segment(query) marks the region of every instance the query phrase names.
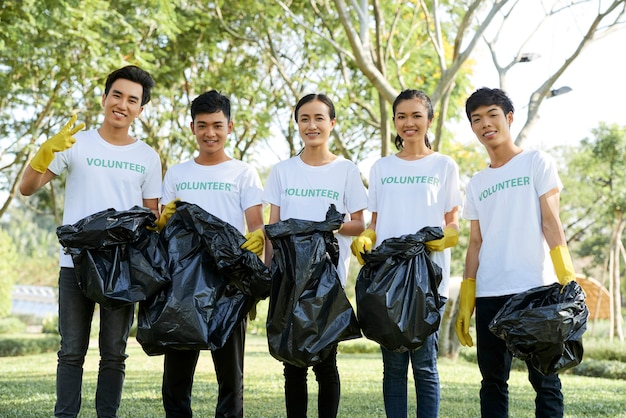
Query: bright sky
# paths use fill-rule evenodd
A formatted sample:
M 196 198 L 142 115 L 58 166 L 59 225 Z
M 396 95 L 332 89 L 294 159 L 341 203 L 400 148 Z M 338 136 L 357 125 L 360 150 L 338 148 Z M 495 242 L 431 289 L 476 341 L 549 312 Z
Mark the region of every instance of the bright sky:
M 626 83 L 623 78 L 626 73 L 626 64 L 623 53 L 626 43 L 626 30 L 622 29 L 594 42 L 584 50 L 553 86 L 555 89 L 566 85 L 572 88 L 571 92 L 542 101 L 540 109 L 540 120 L 533 128 L 528 142 L 522 145 L 528 148 L 549 149 L 557 145 L 576 144 L 582 139 L 590 136 L 590 131 L 598 126 L 601 121 L 626 125 Z M 565 17 L 548 29 L 537 40 L 526 45 L 522 52 L 540 54 L 540 58 L 527 63 L 519 63 L 509 72 L 507 92 L 514 102 L 516 119 L 512 127 L 512 132 L 515 136 L 524 124 L 526 117 L 526 105 L 531 94 L 550 75 L 561 66 L 565 59 L 576 46 L 572 41 L 578 42 L 582 37 L 582 29 L 575 27 L 570 17 L 568 22 Z M 498 86 L 498 79 L 489 57 L 485 56 L 485 69 L 477 68 L 474 79 L 476 88 L 483 86 L 494 87 Z M 474 139 L 468 125 L 466 131 L 460 130 L 461 140 Z M 511 46 L 517 48 L 526 37 L 519 39 L 511 38 Z M 516 48 L 511 53 L 517 53 Z
M 612 33 L 607 37 L 595 41 L 578 56 L 553 87 L 569 86 L 573 91 L 543 101 L 539 110 L 540 118 L 531 131 L 529 139 L 522 147 L 548 150 L 559 145 L 576 144 L 584 138 L 591 136 L 591 130 L 599 126 L 600 122 L 614 123 L 626 126 L 626 84 L 624 77 L 626 70 L 623 53 L 626 42 L 626 29 Z M 569 26 L 565 22 L 562 27 L 553 27 L 548 34 L 533 45 L 527 45 L 523 52 L 540 54 L 540 58 L 527 63 L 519 63 L 509 72 L 507 92 L 512 99 L 515 107 L 515 119 L 512 126 L 512 133 L 515 138 L 526 120 L 526 107 L 531 93 L 535 90 L 560 66 L 571 49 L 564 49 L 563 38 L 581 40 L 581 33 L 573 33 L 563 28 Z M 492 62 L 485 50 L 477 56 L 478 65 L 473 78 L 475 89 L 482 87 L 498 87 L 498 78 Z M 455 131 L 456 140 L 469 143 L 476 140 L 467 120 L 463 117 Z M 363 174 L 368 177 L 371 164 L 379 157 L 373 157 L 358 163 Z M 513 47 L 509 53 L 514 55 L 524 39 L 511 39 L 510 44 Z

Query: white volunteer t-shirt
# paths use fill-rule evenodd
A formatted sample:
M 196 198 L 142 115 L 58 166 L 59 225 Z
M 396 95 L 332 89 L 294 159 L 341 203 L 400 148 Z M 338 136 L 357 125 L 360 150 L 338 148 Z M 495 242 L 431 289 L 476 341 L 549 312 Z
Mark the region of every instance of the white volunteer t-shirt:
M 163 190 L 161 203 L 165 205 L 175 198 L 179 198 L 183 201 L 196 204 L 206 211 L 237 228 L 244 235 L 246 231 L 244 211 L 256 205 L 262 204 L 262 185 L 256 170 L 251 166 L 239 160 L 232 159 L 219 164 L 207 166 L 198 164 L 193 159 L 173 166 L 168 169 L 163 182 Z
M 66 151 L 56 153 L 54 159 L 48 168 L 52 172 L 57 175 L 67 170 L 63 224 L 72 224 L 92 214 L 111 208 L 121 211 L 129 209 L 136 205 L 143 206 L 143 199 L 159 198 L 161 194 L 161 164 L 159 156 L 150 146 L 139 140 L 129 145 L 117 146 L 104 141 L 96 129 L 75 133 L 76 143 Z M 72 258 L 61 250 L 60 267 L 73 267 Z
M 324 221 L 330 204 L 334 204 L 339 212 L 346 214 L 346 220 L 350 219 L 348 214 L 367 209 L 367 193 L 360 176 L 357 166 L 352 162 L 341 157 L 328 164 L 321 166 L 311 166 L 304 163 L 298 155 L 275 165 L 270 173 L 265 186 L 263 200 L 267 203 L 280 207 L 280 220 L 297 219 L 313 221 Z M 336 234 L 340 250 L 340 257 L 337 269 L 342 284 L 345 288 L 349 263 L 351 237 L 340 234 Z
M 500 296 L 523 292 L 532 288 L 553 283 L 556 279 L 553 266 L 549 256 L 549 250 L 542 231 L 539 197 L 555 188 L 561 189 L 562 185 L 553 159 L 544 152 L 524 150 L 500 168 L 487 168 L 477 173 L 469 182 L 466 188 L 466 199 L 462 216 L 468 220 L 479 220 L 482 243 L 479 255 L 479 265 L 476 280 L 476 297 Z
M 463 203 L 459 187 L 459 174 L 458 167 L 454 160 L 448 156 L 436 152 L 418 160 L 408 162 L 394 155 L 381 158 L 375 162 L 370 171 L 369 184 L 368 211 L 377 213 L 376 232 L 377 239 L 376 246 L 380 245 L 385 239 L 415 233 L 424 227 L 445 227 L 444 214 Z M 450 272 L 450 248 L 443 251 L 431 253 L 431 259 L 442 268 L 442 281 L 439 287 L 439 294 L 447 298 Z

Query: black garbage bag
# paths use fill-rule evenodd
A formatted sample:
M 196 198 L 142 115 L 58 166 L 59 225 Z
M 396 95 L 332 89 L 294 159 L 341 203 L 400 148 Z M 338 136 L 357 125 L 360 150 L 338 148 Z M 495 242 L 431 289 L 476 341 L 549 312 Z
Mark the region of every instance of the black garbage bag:
M 438 287 L 442 279 L 441 268 L 429 258 L 424 242 L 443 238 L 442 228 L 436 227 L 426 227 L 415 233 L 387 239 L 371 252 L 363 255 L 365 263 L 358 274 L 356 285 L 357 317 L 365 337 L 377 342 L 389 350 L 402 352 L 419 348 L 428 336 L 437 330 L 441 321 L 440 310 L 442 303 L 439 296 Z
M 119 307 L 148 299 L 170 282 L 166 261 L 167 252 L 159 241 L 159 234 L 145 227 L 154 225 L 155 215 L 147 208 L 137 206 L 125 211 L 108 209 L 89 216 L 72 225 L 63 225 L 57 228 L 57 235 L 60 243 L 72 257 L 79 286 L 88 298 L 109 309 Z
M 332 232 L 339 228 L 343 221 L 343 215 L 336 210 L 335 206 L 331 205 L 324 221 L 318 222 L 295 219 L 290 219 L 266 226 L 266 233 L 272 243 L 274 251 L 271 268 L 272 274 L 272 282 L 267 323 L 267 335 L 270 354 L 278 360 L 300 367 L 307 367 L 318 363 L 325 359 L 331 351 L 334 344 L 340 341 L 361 337 L 355 314 L 342 286 L 336 268 L 339 252 L 338 244 Z
M 582 337 L 586 329 L 588 314 L 584 292 L 578 283 L 572 281 L 563 287 L 558 283 L 534 288 L 513 296 L 500 310 L 489 324 L 489 329 L 497 336 L 505 341 L 507 347 L 515 357 L 528 362 L 537 370 L 545 375 L 554 374 L 568 369 L 577 365 L 582 361 L 583 353 Z
M 270 271 L 254 253 L 239 247 L 247 240 L 235 227 L 210 214 L 195 204 L 179 202 L 176 210 L 161 233 L 161 238 L 169 254 L 168 269 L 173 283 L 151 299 L 141 303 L 139 307 L 137 339 L 146 353 L 150 355 L 162 354 L 168 349 L 218 349 L 223 346 L 235 327 L 244 318 L 255 302 L 268 297 L 271 285 Z

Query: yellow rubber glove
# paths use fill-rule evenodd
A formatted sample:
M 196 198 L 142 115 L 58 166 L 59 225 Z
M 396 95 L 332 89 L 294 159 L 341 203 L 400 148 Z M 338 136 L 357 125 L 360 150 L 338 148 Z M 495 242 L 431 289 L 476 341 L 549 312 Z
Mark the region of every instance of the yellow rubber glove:
M 255 301 L 248 313 L 248 316 L 250 320 L 255 320 L 257 316 L 257 307 L 259 300 L 255 300 Z
M 458 232 L 456 228 L 450 227 L 446 227 L 443 231 L 444 237 L 440 239 L 426 242 L 425 245 L 428 251 L 431 252 L 443 251 L 446 248 L 452 247 L 458 244 Z
M 170 217 L 176 212 L 176 202 L 181 200 L 179 198 L 175 198 L 163 207 L 160 215 L 158 220 L 156 221 L 157 229 L 160 232 L 165 226 Z
M 475 307 L 476 293 L 476 282 L 474 278 L 466 278 L 461 282 L 460 293 L 460 301 L 458 314 L 455 326 L 456 335 L 462 345 L 470 347 L 473 346 L 473 341 L 469 333 L 470 321 Z
M 69 149 L 77 140 L 72 136 L 84 128 L 85 124 L 83 122 L 72 129 L 72 125 L 77 121 L 77 115 L 73 115 L 71 119 L 63 128 L 59 133 L 50 138 L 42 144 L 38 151 L 30 162 L 31 167 L 36 171 L 40 173 L 44 173 L 54 158 L 54 153 Z
M 376 240 L 376 234 L 374 230 L 367 227 L 358 237 L 354 238 L 350 247 L 352 252 L 356 257 L 359 263 L 363 266 L 364 262 L 362 257 L 362 253 L 370 252 L 375 244 Z
M 566 245 L 560 245 L 553 248 L 550 252 L 550 254 L 559 283 L 564 286 L 565 285 L 576 278 L 572 261 L 570 254 Z
M 249 232 L 245 235 L 246 239 L 245 243 L 241 245 L 241 249 L 246 249 L 254 253 L 260 257 L 262 256 L 265 242 L 265 237 L 262 227 L 254 231 Z

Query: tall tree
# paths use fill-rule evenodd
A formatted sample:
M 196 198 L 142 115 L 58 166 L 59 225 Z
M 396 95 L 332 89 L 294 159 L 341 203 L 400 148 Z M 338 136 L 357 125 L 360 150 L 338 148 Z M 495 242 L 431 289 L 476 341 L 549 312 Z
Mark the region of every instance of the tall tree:
M 393 135 L 389 104 L 401 88 L 419 88 L 429 93 L 436 107 L 435 150 L 449 141 L 448 123 L 462 116 L 463 100 L 469 89 L 469 76 L 475 64 L 471 59 L 483 39 L 496 50 L 498 25 L 512 18 L 520 1 L 442 1 L 318 0 L 217 2 L 104 0 L 5 1 L 0 8 L 0 48 L 0 165 L 1 215 L 16 195 L 17 184 L 27 160 L 42 140 L 62 127 L 71 112 L 77 112 L 88 127 L 99 123 L 103 76 L 112 69 L 128 63 L 139 64 L 153 74 L 157 82 L 153 101 L 134 129 L 136 134 L 161 152 L 164 167 L 190 156 L 196 148 L 188 129 L 190 100 L 203 90 L 215 87 L 233 98 L 236 122 L 229 149 L 234 155 L 262 166 L 265 162 L 262 152 L 275 152 L 279 158 L 297 153 L 301 145 L 292 121 L 292 110 L 299 96 L 312 91 L 328 92 L 336 101 L 339 123 L 334 132 L 333 150 L 357 162 L 377 151 L 386 156 Z M 581 6 L 597 5 L 596 15 L 580 42 L 586 43 L 623 25 L 624 1 L 583 0 L 564 3 L 563 9 L 573 13 Z M 34 202 L 59 217 L 60 185 L 54 181 Z M 552 80 L 541 90 L 549 92 Z M 547 15 L 555 15 L 559 10 L 552 8 Z M 568 64 L 579 55 L 571 54 Z M 556 2 L 532 0 L 541 4 Z
M 132 7 L 132 2 L 116 2 L 117 9 L 110 7 L 109 3 L 101 0 L 70 1 L 9 1 L 3 3 L 0 13 L 3 29 L 0 35 L 0 46 L 3 51 L 0 61 L 0 130 L 2 145 L 0 174 L 2 190 L 8 194 L 0 210 L 2 215 L 16 194 L 18 183 L 27 161 L 42 139 L 54 134 L 65 124 L 72 113 L 78 113 L 89 128 L 99 119 L 101 87 L 106 73 L 124 63 L 136 63 L 144 65 L 152 60 L 151 52 L 141 50 L 142 35 L 130 21 L 147 18 Z M 60 222 L 60 209 L 56 182 L 51 182 L 34 202 L 52 209 L 53 216 Z
M 566 194 L 565 204 L 563 210 L 568 232 L 572 231 L 570 238 L 581 242 L 577 252 L 581 257 L 590 257 L 594 264 L 602 266 L 600 271 L 608 277 L 609 291 L 611 298 L 611 328 L 610 337 L 623 340 L 622 305 L 622 285 L 621 276 L 624 270 L 620 261 L 626 262 L 626 253 L 624 249 L 622 236 L 626 223 L 624 216 L 626 205 L 626 162 L 623 157 L 626 153 L 626 126 L 600 124 L 599 128 L 592 130 L 593 138 L 588 138 L 582 141 L 579 148 L 573 150 L 566 160 L 566 170 L 563 176 L 565 186 L 575 189 L 575 193 Z
M 519 64 L 525 65 L 538 57 L 526 48 L 553 33 L 555 26 L 561 23 L 562 39 L 560 39 L 559 56 L 555 67 L 530 94 L 526 107 L 526 119 L 515 141 L 520 146 L 528 137 L 532 129 L 539 120 L 541 103 L 545 100 L 569 91 L 554 88 L 555 84 L 586 48 L 596 41 L 625 28 L 626 24 L 626 1 L 622 0 L 603 1 L 589 0 L 570 2 L 541 0 L 532 2 L 509 1 L 491 24 L 490 33 L 483 36 L 499 78 L 500 87 L 507 90 L 509 72 Z M 513 21 L 522 13 L 532 13 L 533 9 L 536 20 L 527 25 L 514 25 Z M 515 44 L 509 44 L 513 32 L 519 41 Z M 563 37 L 573 35 L 580 38 L 567 40 Z M 562 25 L 564 21 L 570 22 L 567 26 Z M 571 27 L 577 30 L 567 30 Z

